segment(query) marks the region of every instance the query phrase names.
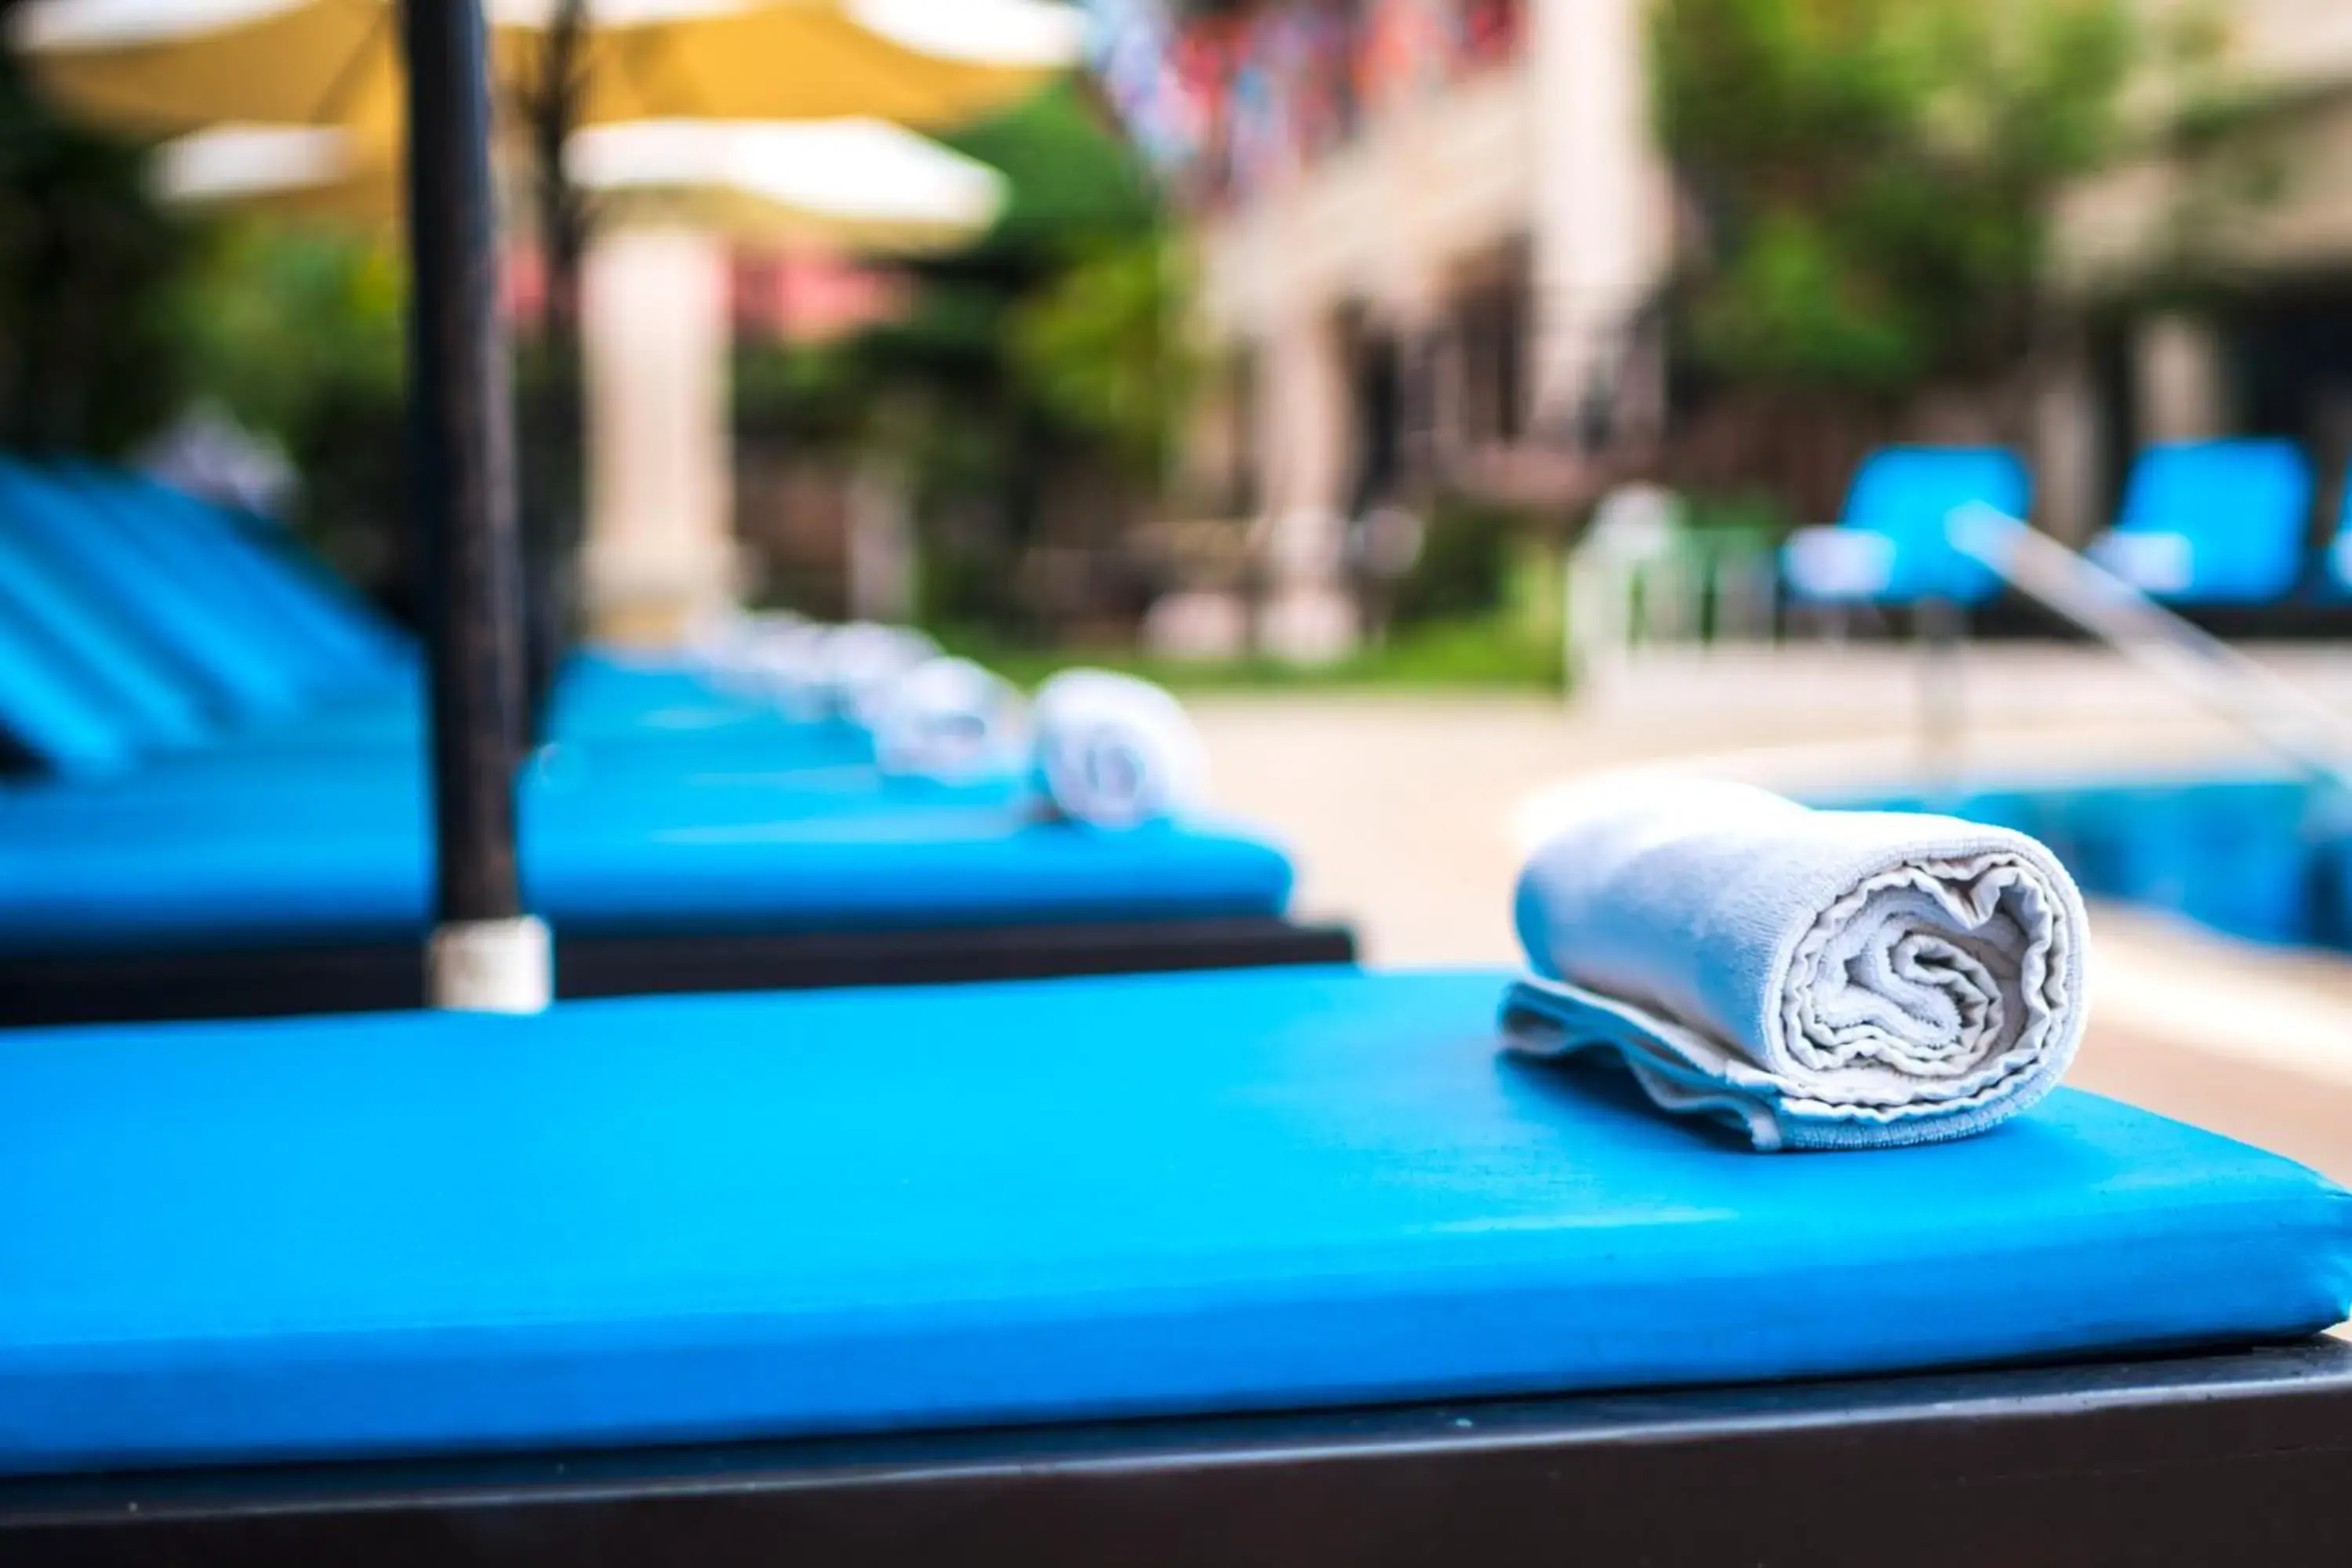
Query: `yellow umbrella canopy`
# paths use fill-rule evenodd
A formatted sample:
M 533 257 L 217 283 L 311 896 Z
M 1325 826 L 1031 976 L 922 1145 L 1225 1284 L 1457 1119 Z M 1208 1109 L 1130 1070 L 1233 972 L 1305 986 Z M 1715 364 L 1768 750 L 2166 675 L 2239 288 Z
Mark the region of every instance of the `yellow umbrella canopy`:
M 569 40 L 573 125 L 677 117 L 775 120 L 870 116 L 918 126 L 952 125 L 1016 100 L 1076 59 L 1079 22 L 1071 7 L 1044 0 L 490 0 L 496 90 L 509 100 L 541 95 Z M 365 138 L 392 137 L 400 123 L 399 30 L 394 0 L 37 0 L 18 9 L 14 26 L 37 75 L 53 94 L 91 118 L 164 135 L 226 122 L 346 127 Z M 574 37 L 558 25 L 569 16 L 583 24 Z
M 43 0 L 20 7 L 15 19 L 16 41 L 35 76 L 54 97 L 90 118 L 143 132 L 172 133 L 222 121 L 347 126 L 393 141 L 401 124 L 398 25 L 394 7 L 381 0 Z
M 791 0 L 728 5 L 711 0 L 617 0 L 648 11 L 642 21 L 618 16 L 609 23 L 593 8 L 583 68 L 582 125 L 680 117 L 769 120 L 870 117 L 918 128 L 940 128 L 968 121 L 1023 98 L 1078 58 L 1079 15 L 1067 5 L 1034 0 Z M 551 36 L 544 24 L 503 34 L 507 53 L 530 80 L 525 54 Z M 520 0 L 544 7 L 559 0 Z M 681 15 L 652 15 L 666 6 Z
M 962 242 L 993 221 L 1005 195 L 1003 176 L 983 164 L 885 121 L 856 119 L 772 122 L 658 121 L 592 127 L 575 133 L 566 150 L 566 167 L 578 186 L 598 203 L 603 226 L 674 223 L 761 241 L 814 241 L 847 250 L 904 254 Z M 394 151 L 336 127 L 219 126 L 167 143 L 156 166 L 161 194 L 176 202 L 319 218 L 351 226 L 391 227 L 399 221 L 403 187 Z

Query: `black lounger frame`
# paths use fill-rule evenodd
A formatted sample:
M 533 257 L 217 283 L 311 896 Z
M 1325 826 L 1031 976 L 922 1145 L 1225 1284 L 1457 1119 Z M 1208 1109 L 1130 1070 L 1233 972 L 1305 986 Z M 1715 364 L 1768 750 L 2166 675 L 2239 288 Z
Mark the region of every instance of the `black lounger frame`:
M 557 991 L 567 997 L 816 988 L 874 984 L 927 984 L 1354 962 L 1355 943 L 1349 929 L 1264 917 L 860 931 L 562 937 L 557 949 Z M 425 975 L 421 944 L 373 945 L 0 960 L 0 1026 L 290 1016 L 405 1009 L 424 1005 Z
M 2352 1346 L 2323 1342 L 2177 1360 L 1694 1392 L 1401 1407 L 1322 1414 L 454 1462 L 78 1479 L 0 1484 L 0 1561 L 12 1564 L 426 1564 L 667 1565 L 1003 1563 L 1030 1568 L 1423 1565 L 1454 1568 L 1525 1564 L 2081 1565 L 2107 1563 L 2342 1564 L 2352 1560 Z

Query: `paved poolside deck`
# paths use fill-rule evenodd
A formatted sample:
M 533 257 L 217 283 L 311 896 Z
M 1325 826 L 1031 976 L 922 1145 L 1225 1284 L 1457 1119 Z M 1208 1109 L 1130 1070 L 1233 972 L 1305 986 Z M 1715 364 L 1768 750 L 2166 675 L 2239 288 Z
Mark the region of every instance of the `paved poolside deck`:
M 1970 650 L 1962 666 L 1958 733 L 1928 734 L 1920 668 L 1906 651 L 1865 648 L 1652 658 L 1587 701 L 1486 695 L 1218 696 L 1192 702 L 1212 747 L 1222 801 L 1286 833 L 1299 857 L 1303 907 L 1355 919 L 1370 962 L 1383 965 L 1514 962 L 1508 893 L 1527 839 L 1540 831 L 1546 791 L 1598 770 L 1633 766 L 1692 768 L 1785 787 L 1886 784 L 1940 772 L 2150 772 L 2264 766 L 2265 754 L 2228 723 L 2198 710 L 2116 658 L 2086 647 L 2009 646 Z M 2098 910 L 2093 1029 L 2074 1080 L 2276 1149 L 2352 1182 L 2352 960 L 2252 948 L 2135 911 Z M 2266 663 L 2352 717 L 2352 651 L 2296 647 L 2260 651 Z

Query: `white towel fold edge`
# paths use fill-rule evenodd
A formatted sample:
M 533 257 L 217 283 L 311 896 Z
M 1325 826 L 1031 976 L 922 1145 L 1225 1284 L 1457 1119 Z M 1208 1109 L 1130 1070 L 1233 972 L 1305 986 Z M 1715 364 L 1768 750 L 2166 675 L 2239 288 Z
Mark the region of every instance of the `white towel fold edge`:
M 1531 973 L 1518 978 L 1506 994 L 1498 1022 L 1506 1047 L 1529 1058 L 1562 1058 L 1591 1051 L 1606 1051 L 1622 1063 L 1663 1110 L 1708 1116 L 1744 1131 L 1759 1152 L 1891 1148 L 1948 1141 L 1978 1133 L 2032 1106 L 2063 1070 L 2064 1060 L 2046 1058 L 1958 1097 L 1925 1094 L 1889 1104 L 1832 1103 L 1812 1098 L 1729 1047 L 1636 1004 Z

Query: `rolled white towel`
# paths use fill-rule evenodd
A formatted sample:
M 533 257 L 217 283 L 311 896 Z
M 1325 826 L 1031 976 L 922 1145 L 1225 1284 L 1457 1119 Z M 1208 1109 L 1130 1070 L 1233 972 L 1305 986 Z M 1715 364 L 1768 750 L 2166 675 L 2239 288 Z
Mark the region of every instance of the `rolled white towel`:
M 734 680 L 778 703 L 794 717 L 812 721 L 824 716 L 830 698 L 824 684 L 824 651 L 827 628 L 805 622 L 774 625 L 740 648 L 735 664 Z
M 685 651 L 719 689 L 774 701 L 799 717 L 819 717 L 824 704 L 817 687 L 822 672 L 818 656 L 827 629 L 787 610 L 751 612 L 732 608 L 702 616 L 688 631 Z
M 1128 827 L 1193 808 L 1204 796 L 1207 770 L 1205 749 L 1185 710 L 1169 692 L 1143 679 L 1096 669 L 1073 669 L 1050 678 L 1035 693 L 1032 713 L 1041 783 L 1055 807 L 1068 818 L 1105 827 Z
M 1517 885 L 1517 931 L 1537 976 L 1514 986 L 1503 1008 L 1504 1033 L 1517 1048 L 1543 1056 L 1601 1049 L 1619 1055 L 1660 1107 L 1732 1122 L 1761 1150 L 1884 1147 L 1943 1140 L 1979 1131 L 2031 1106 L 2055 1085 L 2075 1054 L 2084 1023 L 2085 910 L 2071 878 L 2042 844 L 2011 830 L 1929 815 L 1814 811 L 1748 785 L 1624 776 L 1570 795 L 1565 826 L 1533 855 Z
M 867 622 L 855 622 L 827 629 L 818 650 L 818 687 L 832 712 L 870 729 L 878 722 L 895 685 L 922 663 L 940 655 L 937 645 L 920 631 Z
M 874 730 L 877 764 L 887 773 L 921 775 L 951 783 L 969 782 L 1015 769 L 1028 746 L 1028 726 L 1021 696 L 1009 682 L 969 659 L 941 657 L 925 660 L 892 685 L 879 707 Z
M 696 615 L 687 629 L 684 645 L 689 657 L 718 668 L 738 665 L 746 654 L 767 639 L 805 628 L 811 624 L 796 613 L 787 610 L 752 611 L 730 605 Z

